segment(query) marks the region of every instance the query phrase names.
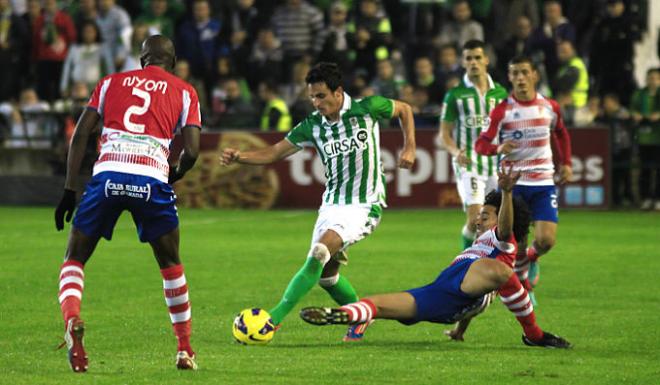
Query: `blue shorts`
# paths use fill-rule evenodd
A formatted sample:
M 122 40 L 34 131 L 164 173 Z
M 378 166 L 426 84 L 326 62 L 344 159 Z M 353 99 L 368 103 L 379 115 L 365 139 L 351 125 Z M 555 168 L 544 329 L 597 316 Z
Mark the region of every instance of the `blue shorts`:
M 72 224 L 87 236 L 94 238 L 103 237 L 110 241 L 116 223 L 121 213 L 126 209 L 130 212 L 136 225 L 140 241 L 149 242 L 157 239 L 178 227 L 178 216 L 175 204 L 176 197 L 171 186 L 154 178 L 144 176 L 114 172 L 103 172 L 94 176 L 87 185 Z
M 515 185 L 513 191 L 514 196 L 520 196 L 525 202 L 531 212 L 533 221 L 547 221 L 557 223 L 558 221 L 558 205 L 556 188 L 554 185 L 542 186 L 537 186 Z
M 459 261 L 442 271 L 433 283 L 423 287 L 412 289 L 407 291 L 415 298 L 417 310 L 415 318 L 408 320 L 401 320 L 400 322 L 407 325 L 411 325 L 423 321 L 447 324 L 452 324 L 464 318 L 464 314 L 483 304 L 483 295 L 477 298 L 469 296 L 460 290 L 460 286 L 470 266 L 477 259 L 466 259 Z

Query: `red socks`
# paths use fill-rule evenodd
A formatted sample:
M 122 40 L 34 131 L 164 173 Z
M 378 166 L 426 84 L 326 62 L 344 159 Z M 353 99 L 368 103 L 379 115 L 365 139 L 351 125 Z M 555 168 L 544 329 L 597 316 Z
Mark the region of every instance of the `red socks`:
M 339 307 L 348 313 L 349 317 L 349 323 L 362 323 L 367 322 L 371 320 L 376 317 L 377 311 L 375 304 L 371 301 L 367 299 L 363 299 L 363 300 L 350 304 Z
M 82 294 L 84 285 L 84 274 L 83 270 L 84 266 L 81 262 L 70 260 L 63 262 L 61 267 L 59 279 L 59 301 L 64 320 L 65 328 L 69 319 L 73 317 L 79 317 L 80 311 Z
M 182 265 L 176 265 L 171 267 L 160 270 L 163 278 L 163 284 L 165 297 L 174 331 L 178 341 L 178 351 L 185 351 L 193 357 L 194 353 L 190 345 L 191 325 L 191 313 L 188 295 L 188 289 L 183 267 Z
M 525 334 L 530 340 L 535 341 L 539 340 L 543 338 L 543 332 L 536 323 L 533 307 L 527 291 L 522 285 L 514 272 L 505 284 L 500 287 L 499 292 L 502 301 L 507 307 L 516 317 L 523 329 Z

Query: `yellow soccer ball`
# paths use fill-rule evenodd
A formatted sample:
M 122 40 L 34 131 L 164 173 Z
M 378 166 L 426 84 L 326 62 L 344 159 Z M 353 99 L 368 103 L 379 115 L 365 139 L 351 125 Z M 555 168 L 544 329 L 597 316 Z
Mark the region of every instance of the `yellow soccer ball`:
M 263 345 L 269 343 L 273 338 L 275 330 L 270 314 L 263 309 L 257 308 L 249 308 L 241 311 L 235 318 L 232 327 L 232 333 L 237 342 L 247 345 Z

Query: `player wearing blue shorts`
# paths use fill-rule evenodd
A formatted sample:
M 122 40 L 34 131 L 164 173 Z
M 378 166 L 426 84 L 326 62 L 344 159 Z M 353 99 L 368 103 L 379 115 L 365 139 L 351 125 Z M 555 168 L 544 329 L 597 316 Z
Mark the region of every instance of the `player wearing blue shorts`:
M 563 122 L 560 108 L 557 102 L 538 93 L 535 87 L 538 80 L 538 73 L 533 62 L 527 57 L 521 56 L 510 60 L 508 71 L 508 77 L 513 86 L 513 92 L 491 111 L 488 130 L 481 133 L 475 145 L 475 150 L 481 155 L 498 155 L 501 166 L 510 165 L 516 171 L 521 172 L 521 177 L 513 193 L 523 198 L 531 211 L 534 228 L 534 242 L 528 249 L 526 240 L 521 240 L 514 270 L 528 289 L 535 285 L 538 278 L 538 258 L 548 252 L 555 245 L 558 217 L 558 204 L 554 178 L 555 174 L 553 153 L 551 143 L 555 141 L 560 165 L 558 175 L 560 185 L 567 182 L 572 178 L 570 137 Z M 497 139 L 498 145 L 491 143 Z
M 99 82 L 76 127 L 69 150 L 64 194 L 55 212 L 56 229 L 63 230 L 65 221 L 70 222 L 76 206 L 77 180 L 89 135 L 101 123 L 100 154 L 94 166 L 92 180 L 87 184 L 74 219 L 63 264 L 60 270 L 58 295 L 65 325 L 65 343 L 68 349 L 69 364 L 74 372 L 85 372 L 88 368 L 87 354 L 83 346 L 84 324 L 80 316 L 80 311 L 84 282 L 84 268 L 101 237 L 110 240 L 117 220 L 123 211 L 129 211 L 136 225 L 140 241 L 149 243 L 161 270 L 166 303 L 177 340 L 176 366 L 180 369 L 196 369 L 195 354 L 190 344 L 191 315 L 187 284 L 179 254 L 179 236 L 177 211 L 175 205 L 176 198 L 171 184 L 182 177 L 194 164 L 198 155 L 201 120 L 197 96 L 193 87 L 171 74 L 175 63 L 174 46 L 168 38 L 156 34 L 143 43 L 141 57 L 143 69 L 109 75 Z M 177 129 L 181 129 L 184 149 L 176 166 L 169 166 L 170 144 Z
M 303 309 L 300 314 L 302 319 L 315 325 L 346 324 L 369 322 L 376 318 L 393 319 L 408 325 L 423 321 L 448 324 L 459 322 L 454 329 L 445 333 L 451 338 L 460 342 L 472 318 L 486 309 L 497 292 L 508 309 L 516 316 L 524 331 L 522 340 L 526 345 L 563 348 L 569 348 L 571 344 L 562 338 L 541 330 L 536 322 L 533 307 L 527 292 L 512 269 L 517 247 L 517 241 L 527 236 L 529 225 L 529 213 L 523 201 L 519 198 L 513 199 L 512 189 L 521 174 L 510 170 L 506 173 L 498 172 L 500 192 L 493 191 L 487 195 L 476 222 L 478 235 L 473 245 L 457 256 L 449 267 L 442 271 L 435 281 L 428 285 L 403 292 L 384 294 L 367 297 L 360 301 L 337 308 L 311 307 Z

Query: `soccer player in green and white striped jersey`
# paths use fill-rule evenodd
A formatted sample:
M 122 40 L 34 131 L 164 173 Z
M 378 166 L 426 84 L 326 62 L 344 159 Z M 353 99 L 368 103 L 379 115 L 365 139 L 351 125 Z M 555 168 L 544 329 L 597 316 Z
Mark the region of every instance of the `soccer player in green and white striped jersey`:
M 400 120 L 404 140 L 403 149 L 399 157 L 398 166 L 402 168 L 411 168 L 415 159 L 414 121 L 411 107 L 406 103 L 377 96 L 372 96 L 359 100 L 353 99 L 343 91 L 341 84 L 341 73 L 335 63 L 319 63 L 310 70 L 306 78 L 309 96 L 316 110 L 291 130 L 285 139 L 271 146 L 257 150 L 245 152 L 230 148 L 224 148 L 221 161 L 225 166 L 235 162 L 243 164 L 269 164 L 294 154 L 304 146 L 313 147 L 319 155 L 325 167 L 326 189 L 322 197 L 322 203 L 312 236 L 311 247 L 304 265 L 292 278 L 280 302 L 269 311 L 275 325 L 279 325 L 285 317 L 299 301 L 318 282 L 338 304 L 342 305 L 358 301 L 358 296 L 346 277 L 339 275 L 339 267 L 346 262 L 345 249 L 370 234 L 379 223 L 385 202 L 385 178 L 381 161 L 378 120 L 396 118 Z M 344 340 L 361 340 L 367 324 L 351 326 Z
M 462 231 L 462 249 L 470 246 L 474 240 L 476 228 L 476 219 L 484 200 L 485 195 L 490 191 L 497 188 L 497 156 L 481 156 L 473 149 L 480 132 L 487 130 L 489 121 L 489 113 L 502 100 L 508 96 L 506 89 L 492 80 L 487 71 L 489 60 L 484 49 L 484 42 L 477 40 L 470 40 L 464 44 L 462 51 L 462 65 L 466 72 L 460 84 L 447 92 L 443 104 L 440 125 L 440 137 L 445 149 L 451 154 L 458 192 L 461 198 L 466 216 L 466 221 Z

